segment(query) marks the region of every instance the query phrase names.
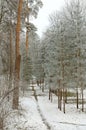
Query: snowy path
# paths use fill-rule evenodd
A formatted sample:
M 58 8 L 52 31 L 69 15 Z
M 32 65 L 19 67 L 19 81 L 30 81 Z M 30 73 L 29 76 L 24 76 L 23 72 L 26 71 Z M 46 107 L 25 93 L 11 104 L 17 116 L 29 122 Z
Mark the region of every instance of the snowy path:
M 53 96 L 53 102 L 51 103 L 48 99 L 48 92 L 43 93 L 38 89 L 36 90 L 38 97 L 37 96 L 38 101 L 36 100 L 35 99 L 32 95 L 28 95 L 28 97 L 24 97 L 20 99 L 22 108 L 26 111 L 25 118 L 25 127 L 23 128 L 27 128 L 22 130 L 68 130 L 66 129 L 73 130 L 86 130 L 86 115 L 85 111 L 83 114 L 80 110 L 77 110 L 75 106 L 73 105 L 75 104 L 67 104 L 66 107 L 66 114 L 65 114 L 61 111 L 59 111 L 57 107 L 58 107 L 57 102 L 57 97 L 55 96 Z
M 41 95 L 38 99 L 38 103 L 40 107 L 42 113 L 45 119 L 47 120 L 48 124 L 50 124 L 51 130 L 68 130 L 66 129 L 73 130 L 86 130 L 86 113 L 84 113 L 77 111 L 76 107 L 75 109 L 71 106 L 66 106 L 67 111 L 65 115 L 63 112 L 62 112 L 58 110 L 57 105 L 57 97 L 55 96 L 52 103 L 49 101 L 47 96 L 42 97 Z
M 25 128 L 28 128 L 25 130 L 50 130 L 48 128 L 43 121 L 42 117 L 41 117 L 39 112 L 37 108 L 37 104 L 34 98 L 32 97 L 28 98 L 22 98 L 21 100 L 21 104 L 23 108 L 26 112 L 25 116 L 25 120 L 26 124 L 25 123 Z
M 39 106 L 38 101 L 37 104 L 37 109 L 40 115 L 43 122 L 47 128 L 49 130 L 51 130 L 51 127 L 47 121 L 42 113 L 42 112 Z

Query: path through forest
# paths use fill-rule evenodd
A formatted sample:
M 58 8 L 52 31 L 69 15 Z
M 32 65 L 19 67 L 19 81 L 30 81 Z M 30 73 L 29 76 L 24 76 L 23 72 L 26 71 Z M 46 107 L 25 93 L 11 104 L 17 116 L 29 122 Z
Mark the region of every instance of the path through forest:
M 50 130 L 50 127 L 47 123 L 45 119 L 44 119 L 39 107 L 38 103 L 35 101 L 34 97 L 29 97 L 31 98 L 22 98 L 21 100 L 21 104 L 23 108 L 26 112 L 24 113 L 27 113 L 23 116 L 25 116 L 25 122 L 26 122 L 24 127 L 28 129 L 26 130 Z
M 34 91 L 29 91 L 29 94 L 28 94 L 20 99 L 20 103 L 23 110 L 24 108 L 24 121 L 22 122 L 25 122 L 23 127 L 27 129 L 24 130 L 68 130 L 66 129 L 75 130 L 86 130 L 86 117 L 85 113 L 80 112 L 80 110 L 77 110 L 73 104 L 69 105 L 70 104 L 66 105 L 66 114 L 62 113 L 64 112 L 58 110 L 57 105 L 57 97 L 53 95 L 53 102 L 51 103 L 48 99 L 48 91 L 45 91 L 43 94 L 40 90 L 40 88 L 36 88 L 35 90 L 35 94 L 39 96 L 35 97 L 34 96 Z M 28 93 L 27 91 L 26 93 Z

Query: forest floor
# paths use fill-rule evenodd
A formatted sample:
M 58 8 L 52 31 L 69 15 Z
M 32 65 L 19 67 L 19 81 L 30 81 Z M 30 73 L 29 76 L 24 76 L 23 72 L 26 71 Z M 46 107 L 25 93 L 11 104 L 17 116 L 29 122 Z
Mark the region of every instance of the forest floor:
M 58 110 L 58 100 L 56 96 L 54 95 L 53 94 L 53 98 L 52 102 L 48 100 L 48 93 L 47 89 L 44 93 L 39 90 L 41 89 L 37 89 L 36 92 L 37 96 L 37 100 L 35 99 L 33 95 L 34 95 L 32 91 L 32 94 L 27 91 L 25 95 L 21 97 L 20 96 L 20 101 L 21 115 L 19 119 L 20 120 L 16 125 L 15 124 L 13 129 L 12 127 L 8 130 L 68 130 L 66 129 L 73 130 L 86 130 L 86 111 L 84 112 L 81 111 L 81 107 L 79 104 L 79 108 L 77 111 L 76 106 L 76 104 L 66 104 L 66 112 L 64 115 L 63 111 Z M 86 106 L 85 107 L 86 109 Z

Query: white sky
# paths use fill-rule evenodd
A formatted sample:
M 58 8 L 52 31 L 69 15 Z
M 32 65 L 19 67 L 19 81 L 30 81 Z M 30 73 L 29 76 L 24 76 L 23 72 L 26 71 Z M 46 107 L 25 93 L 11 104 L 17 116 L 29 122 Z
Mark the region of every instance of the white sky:
M 38 29 L 37 33 L 38 33 L 40 37 L 42 34 L 42 32 L 44 32 L 46 28 L 49 24 L 48 17 L 49 19 L 49 14 L 50 14 L 55 11 L 58 10 L 58 12 L 61 8 L 61 6 L 62 8 L 64 4 L 64 0 L 42 0 L 43 4 L 42 10 L 41 8 L 39 11 L 38 16 L 36 20 L 33 20 L 33 22 L 36 26 Z

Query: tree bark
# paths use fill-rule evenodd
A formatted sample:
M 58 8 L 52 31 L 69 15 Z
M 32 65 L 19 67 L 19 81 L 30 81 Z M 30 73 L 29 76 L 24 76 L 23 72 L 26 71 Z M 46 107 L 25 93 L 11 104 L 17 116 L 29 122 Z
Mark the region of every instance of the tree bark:
M 16 55 L 15 68 L 15 88 L 13 94 L 13 109 L 18 109 L 19 103 L 19 81 L 20 75 L 19 77 L 20 73 L 20 62 L 21 58 L 20 51 L 20 36 L 21 22 L 21 14 L 22 10 L 23 0 L 19 0 L 18 11 L 17 19 L 16 32 L 16 42 L 15 47 L 16 45 L 15 51 Z
M 63 87 L 63 111 L 65 114 L 65 89 Z
M 26 27 L 26 54 L 28 54 L 28 48 L 29 44 L 28 46 L 29 42 L 29 36 L 28 35 L 29 31 L 29 27 L 30 26 Z M 27 10 L 26 8 L 27 12 L 26 13 L 27 23 L 29 26 L 29 14 L 28 9 L 30 12 L 28 5 L 28 0 L 26 1 L 27 3 L 27 8 L 26 6 Z M 27 13 L 28 13 L 28 14 L 27 15 Z
M 29 41 L 28 38 L 28 30 L 27 28 L 26 35 L 26 54 L 28 54 L 28 45 Z
M 4 125 L 3 121 L 4 119 L 0 117 L 0 130 L 4 130 Z
M 51 91 L 49 87 L 49 101 L 50 99 Z
M 58 89 L 58 107 L 61 111 L 61 91 L 62 90 Z
M 15 88 L 13 92 L 13 109 L 18 109 L 19 103 L 19 71 L 16 71 L 15 76 L 15 85 L 14 83 Z M 15 64 L 16 66 L 14 67 L 20 70 L 20 64 L 21 56 L 19 55 L 16 60 Z
M 76 100 L 77 110 L 79 107 L 78 96 L 78 87 L 76 93 L 77 98 Z
M 65 91 L 65 103 L 67 103 L 67 88 Z
M 84 104 L 83 93 L 83 88 L 81 89 L 82 97 L 82 113 L 84 110 Z
M 59 94 L 60 98 L 59 96 L 60 99 L 59 100 L 59 108 L 61 111 L 62 107 L 62 90 L 61 88 L 59 92 L 60 96 Z
M 58 95 L 58 107 L 61 111 L 62 105 L 62 101 L 61 103 L 62 99 L 62 91 L 60 87 L 61 87 L 61 80 L 59 80 L 59 84 Z
M 13 49 L 12 44 L 12 29 L 10 27 L 10 48 L 9 61 L 9 83 L 8 92 L 11 88 L 12 90 L 12 79 L 13 67 L 13 62 L 12 57 L 13 59 L 13 55 L 12 52 L 13 54 L 12 50 L 13 52 L 12 47 Z M 8 93 L 8 95 L 8 102 L 10 98 L 9 95 Z

